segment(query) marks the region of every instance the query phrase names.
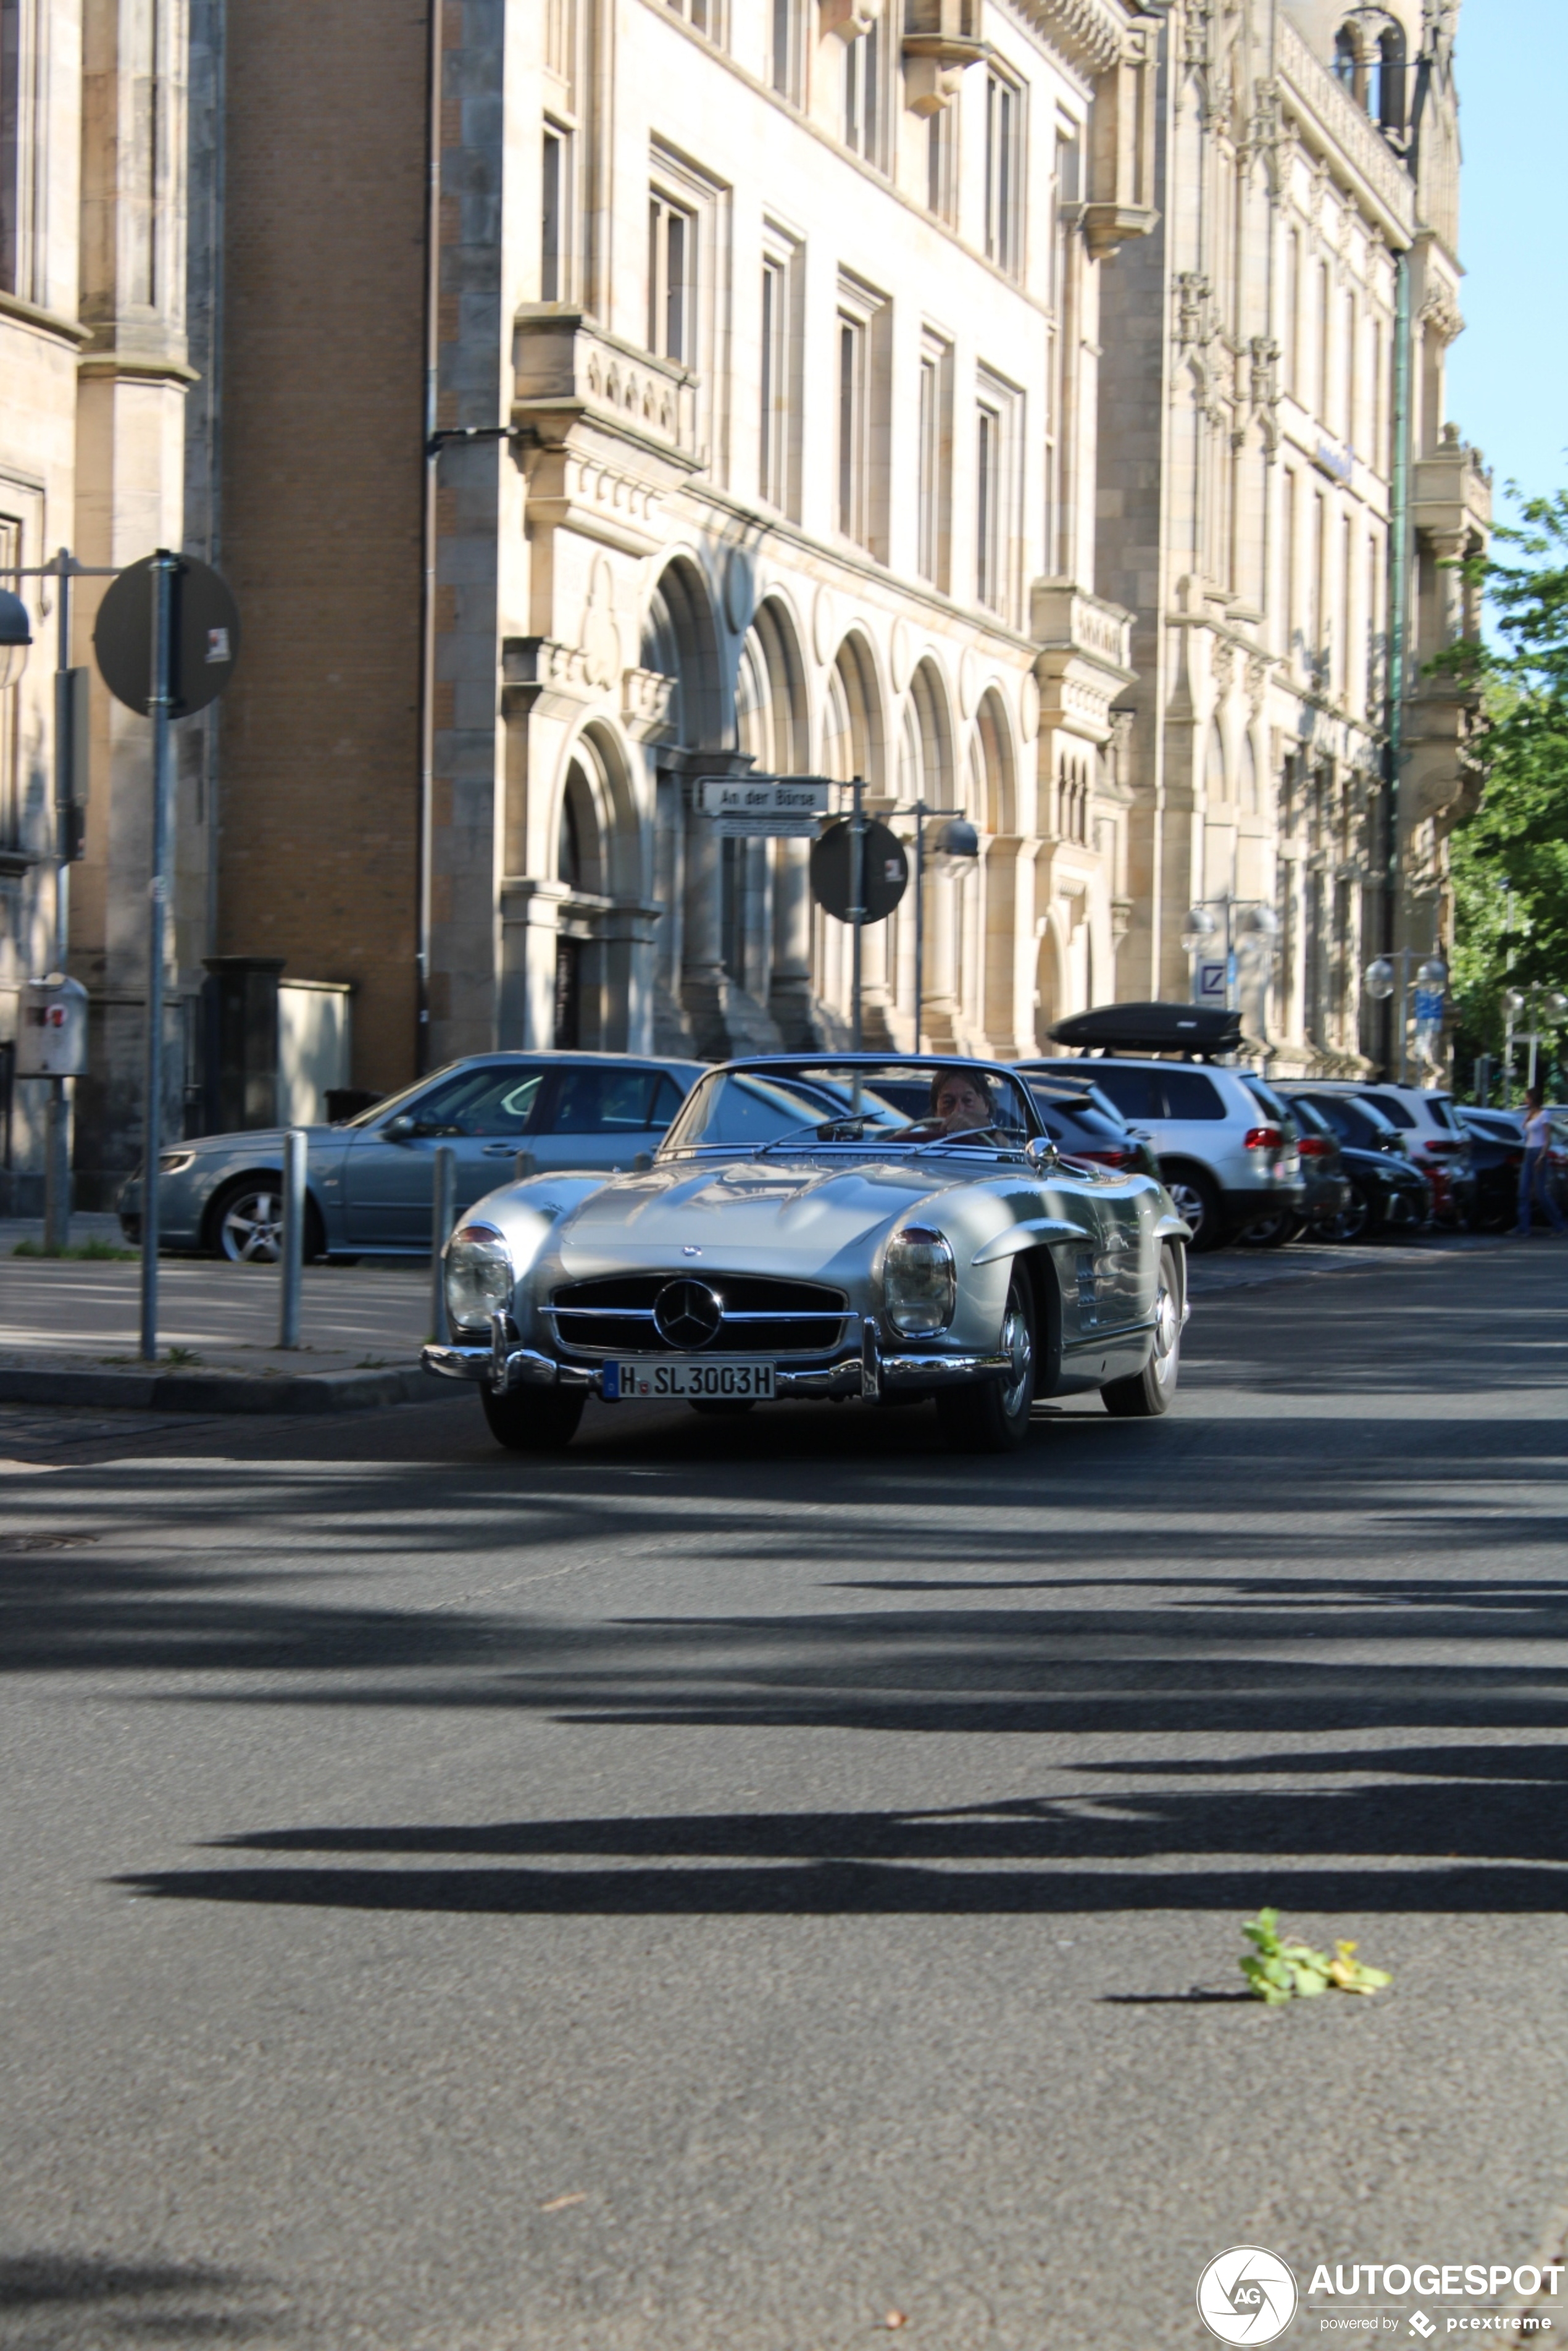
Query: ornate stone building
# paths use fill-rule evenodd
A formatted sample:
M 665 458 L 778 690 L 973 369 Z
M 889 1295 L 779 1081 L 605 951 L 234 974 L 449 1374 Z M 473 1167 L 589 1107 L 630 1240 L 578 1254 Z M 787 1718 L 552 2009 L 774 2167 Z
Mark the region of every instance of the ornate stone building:
M 864 778 L 872 808 L 907 836 L 916 801 L 973 820 L 979 856 L 926 879 L 923 1002 L 916 1006 L 913 900 L 866 942 L 868 1033 L 1004 1054 L 1037 1050 L 1055 1019 L 1092 1002 L 1189 989 L 1188 910 L 1234 932 L 1249 1020 L 1290 1067 L 1353 1068 L 1390 1051 L 1359 987 L 1369 954 L 1447 935 L 1444 834 L 1463 801 L 1465 710 L 1422 667 L 1463 622 L 1452 560 L 1485 542 L 1487 477 L 1443 416 L 1443 349 L 1458 329 L 1458 130 L 1450 0 L 436 0 L 402 18 L 356 0 L 18 0 L 0 15 L 0 568 L 33 565 L 62 542 L 94 566 L 183 542 L 229 574 L 245 616 L 242 663 L 222 707 L 182 730 L 170 1070 L 193 1127 L 213 1115 L 199 1001 L 208 960 L 241 956 L 353 990 L 354 1081 L 377 1091 L 475 1047 L 566 1043 L 724 1050 L 847 1033 L 847 938 L 810 900 L 803 842 L 720 840 L 695 805 L 702 782 L 753 770 Z M 78 1196 L 102 1198 L 137 1154 L 148 837 L 147 727 L 95 686 L 86 846 L 72 893 L 71 967 L 93 991 L 93 1074 L 76 1088 Z M 0 705 L 0 1050 L 13 1037 L 19 984 L 50 959 L 51 589 L 26 586 L 40 645 Z M 5 1165 L 12 1197 L 31 1197 L 39 1143 L 26 1090 L 5 1084 Z M 82 582 L 72 653 L 87 662 L 99 585 Z
M 1115 977 L 1121 997 L 1189 992 L 1188 910 L 1203 907 L 1222 958 L 1227 930 L 1238 949 L 1237 984 L 1253 1032 L 1269 1034 L 1281 1069 L 1356 1071 L 1396 1049 L 1361 986 L 1365 961 L 1390 946 L 1427 954 L 1449 935 L 1443 838 L 1464 803 L 1466 712 L 1422 668 L 1465 624 L 1452 561 L 1484 545 L 1490 516 L 1488 478 L 1443 414 L 1444 350 L 1458 329 L 1458 124 L 1451 0 L 1346 6 L 1342 0 L 1177 0 L 1161 40 L 1158 228 L 1107 277 L 1103 328 L 1099 587 L 1135 612 L 1129 760 L 1132 919 Z
M 728 1050 L 847 1033 L 846 935 L 810 902 L 804 841 L 720 841 L 693 802 L 700 780 L 755 770 L 865 778 L 873 809 L 906 831 L 915 801 L 970 815 L 982 835 L 975 870 L 927 880 L 924 1018 L 915 1009 L 912 908 L 867 937 L 867 1033 L 1004 1053 L 1030 1050 L 1058 1008 L 1110 990 L 1128 845 L 1110 705 L 1129 682 L 1126 615 L 1093 594 L 1097 323 L 1103 279 L 1152 220 L 1151 24 L 1117 0 L 566 0 L 497 15 L 447 0 L 437 426 L 511 436 L 445 443 L 440 459 L 430 874 L 431 1056 L 503 1040 Z
M 23 592 L 36 640 L 22 678 L 0 695 L 0 1200 L 26 1210 L 41 1203 L 43 1088 L 12 1079 L 19 989 L 53 963 L 57 866 L 53 771 L 57 618 L 54 581 L 16 577 L 68 547 L 85 567 L 117 566 L 181 537 L 186 384 L 186 108 L 190 48 L 184 7 L 136 0 L 13 0 L 0 13 L 0 579 Z M 146 727 L 94 684 L 85 857 L 71 869 L 71 969 L 93 990 L 92 1075 L 76 1085 L 78 1143 L 96 1165 L 104 1132 L 135 1120 L 144 960 L 150 757 Z M 71 657 L 84 664 L 103 580 L 83 580 L 73 591 Z M 182 841 L 193 852 L 200 817 L 187 801 Z M 174 1054 L 172 1110 L 178 1120 L 182 1064 Z

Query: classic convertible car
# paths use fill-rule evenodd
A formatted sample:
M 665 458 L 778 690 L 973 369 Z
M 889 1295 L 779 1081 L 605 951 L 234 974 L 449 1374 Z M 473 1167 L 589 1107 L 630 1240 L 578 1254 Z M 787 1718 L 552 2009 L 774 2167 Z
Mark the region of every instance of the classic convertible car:
M 446 1246 L 444 1284 L 452 1341 L 423 1351 L 429 1372 L 476 1384 L 492 1434 L 515 1450 L 552 1450 L 570 1444 L 588 1397 L 685 1399 L 697 1411 L 735 1415 L 776 1399 L 858 1396 L 876 1405 L 930 1398 L 950 1448 L 1005 1452 L 1024 1441 L 1033 1399 L 1097 1389 L 1113 1415 L 1163 1414 L 1175 1394 L 1186 1305 L 1185 1226 L 1157 1179 L 1067 1158 L 1046 1133 L 1029 1089 L 1006 1067 L 955 1059 L 824 1053 L 747 1060 L 708 1071 L 696 1083 L 654 1155 L 623 1176 L 547 1174 L 496 1189 L 467 1213 Z

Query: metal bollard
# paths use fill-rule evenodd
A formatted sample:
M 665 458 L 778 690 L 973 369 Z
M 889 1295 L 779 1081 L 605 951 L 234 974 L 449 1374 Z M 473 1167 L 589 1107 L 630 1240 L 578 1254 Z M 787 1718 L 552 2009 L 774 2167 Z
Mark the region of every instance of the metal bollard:
M 305 1130 L 289 1129 L 285 1135 L 281 1246 L 279 1348 L 297 1349 L 300 1343 L 300 1319 L 304 1240 L 308 1197 L 307 1169 L 308 1139 Z
M 432 1322 L 434 1343 L 449 1343 L 451 1334 L 445 1307 L 443 1252 L 455 1223 L 455 1153 L 450 1145 L 442 1145 L 434 1154 L 434 1171 L 433 1209 L 432 1270 Z
M 516 1181 L 521 1182 L 530 1179 L 538 1170 L 536 1155 L 528 1151 L 519 1151 L 514 1157 L 514 1176 Z

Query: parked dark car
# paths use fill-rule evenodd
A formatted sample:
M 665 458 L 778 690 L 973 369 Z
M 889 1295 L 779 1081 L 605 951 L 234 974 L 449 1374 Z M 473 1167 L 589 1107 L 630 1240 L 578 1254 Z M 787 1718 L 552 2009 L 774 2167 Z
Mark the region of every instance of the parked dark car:
M 1288 1119 L 1296 1135 L 1304 1200 L 1300 1213 L 1283 1207 L 1240 1236 L 1244 1244 L 1276 1248 L 1327 1223 L 1341 1220 L 1351 1206 L 1351 1184 L 1343 1167 L 1339 1136 L 1317 1111 L 1305 1102 L 1291 1102 L 1249 1078 L 1247 1081 L 1268 1113 Z
M 1455 1114 L 1469 1138 L 1476 1186 L 1476 1197 L 1471 1215 L 1472 1227 L 1479 1230 L 1504 1230 L 1517 1220 L 1519 1185 L 1524 1149 L 1522 1122 L 1515 1113 L 1455 1104 Z
M 1059 1078 L 1031 1071 L 1027 1077 L 1030 1090 L 1047 1132 L 1067 1157 L 1089 1161 L 1119 1170 L 1132 1170 L 1158 1177 L 1159 1165 L 1150 1144 L 1134 1133 L 1124 1117 L 1102 1090 L 1075 1073 Z
M 1318 1126 L 1327 1126 L 1339 1144 L 1342 1171 L 1349 1189 L 1344 1208 L 1322 1219 L 1314 1228 L 1321 1238 L 1341 1242 L 1373 1238 L 1391 1229 L 1414 1232 L 1429 1219 L 1432 1202 L 1432 1187 L 1410 1157 L 1399 1129 L 1375 1106 L 1354 1095 L 1291 1090 L 1285 1100 L 1306 1131 L 1308 1113 Z

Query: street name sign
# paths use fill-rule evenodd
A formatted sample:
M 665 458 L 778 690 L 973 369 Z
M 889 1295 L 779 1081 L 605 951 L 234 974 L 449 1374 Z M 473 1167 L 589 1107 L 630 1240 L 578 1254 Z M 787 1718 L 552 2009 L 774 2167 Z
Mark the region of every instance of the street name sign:
M 827 814 L 831 786 L 827 778 L 751 776 L 734 779 L 704 778 L 697 783 L 695 803 L 697 811 L 708 819 L 721 836 L 814 838 L 821 818 Z

